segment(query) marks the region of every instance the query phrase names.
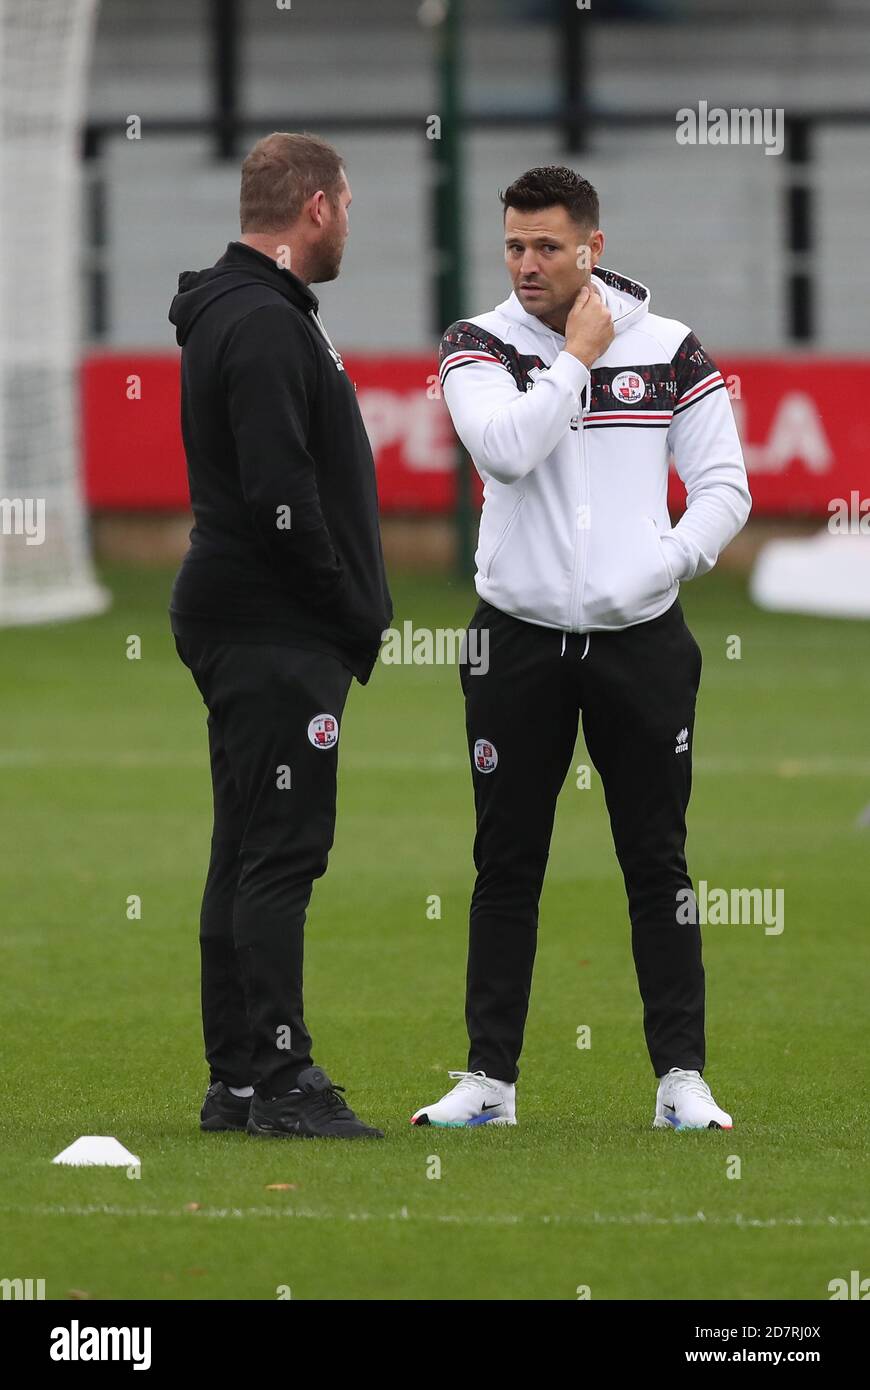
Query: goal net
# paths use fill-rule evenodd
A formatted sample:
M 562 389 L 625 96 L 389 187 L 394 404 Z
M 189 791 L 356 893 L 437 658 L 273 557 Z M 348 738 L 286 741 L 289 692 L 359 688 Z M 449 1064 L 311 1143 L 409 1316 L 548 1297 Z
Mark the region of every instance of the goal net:
M 96 582 L 90 556 L 87 516 L 82 492 L 78 432 L 80 188 L 80 129 L 88 58 L 97 0 L 0 0 L 0 624 L 9 625 L 61 620 L 97 613 L 108 606 L 109 596 Z

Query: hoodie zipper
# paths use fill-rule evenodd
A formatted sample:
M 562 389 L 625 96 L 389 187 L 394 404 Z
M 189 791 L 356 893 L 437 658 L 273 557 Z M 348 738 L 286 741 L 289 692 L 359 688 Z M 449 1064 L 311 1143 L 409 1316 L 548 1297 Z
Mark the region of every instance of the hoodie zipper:
M 571 629 L 577 631 L 580 627 L 580 617 L 582 610 L 582 596 L 584 591 L 588 561 L 589 502 L 589 483 L 584 436 L 584 420 L 591 403 L 591 369 L 589 382 L 585 392 L 586 404 L 580 403 L 577 434 L 578 442 L 580 485 L 575 525 L 575 553 L 570 601 L 569 618 Z M 580 525 L 581 514 L 584 525 Z

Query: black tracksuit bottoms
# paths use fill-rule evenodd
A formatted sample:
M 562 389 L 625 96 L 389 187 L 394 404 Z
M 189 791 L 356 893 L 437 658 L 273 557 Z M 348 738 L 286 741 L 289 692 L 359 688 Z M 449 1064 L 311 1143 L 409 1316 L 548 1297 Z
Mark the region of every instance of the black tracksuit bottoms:
M 205 1050 L 212 1080 L 239 1087 L 251 1085 L 266 1099 L 293 1089 L 299 1072 L 312 1064 L 311 1041 L 303 1020 L 303 929 L 314 880 L 325 872 L 335 826 L 338 735 L 352 672 L 332 655 L 288 645 L 236 643 L 176 636 L 177 653 L 191 671 L 206 706 L 214 804 L 214 824 L 209 865 L 200 916 L 201 996 Z
M 471 905 L 466 1010 L 470 1045 L 468 1068 L 509 1083 L 517 1079 L 535 957 L 539 902 L 549 851 L 556 801 L 571 762 L 580 718 L 589 756 L 602 781 L 616 852 L 625 880 L 646 1042 L 656 1076 L 674 1067 L 703 1071 L 705 986 L 699 925 L 682 921 L 680 890 L 692 888 L 685 861 L 686 811 L 690 795 L 693 727 L 702 660 L 678 599 L 662 616 L 618 631 L 566 634 L 510 617 L 481 600 L 469 626 L 489 631 L 488 671 L 476 674 L 466 659 L 460 665 L 476 811 L 474 858 L 477 874 Z

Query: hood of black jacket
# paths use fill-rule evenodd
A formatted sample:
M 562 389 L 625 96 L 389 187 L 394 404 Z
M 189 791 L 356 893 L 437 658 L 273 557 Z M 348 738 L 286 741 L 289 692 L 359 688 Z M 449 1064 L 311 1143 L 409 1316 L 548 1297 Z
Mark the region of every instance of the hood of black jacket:
M 186 271 L 179 274 L 178 291 L 171 303 L 168 316 L 176 329 L 176 341 L 182 346 L 199 316 L 215 301 L 242 288 L 257 284 L 266 284 L 277 290 L 290 302 L 306 314 L 319 308 L 319 300 L 304 283 L 290 271 L 282 268 L 271 258 L 241 242 L 230 242 L 225 252 L 213 266 L 199 271 Z

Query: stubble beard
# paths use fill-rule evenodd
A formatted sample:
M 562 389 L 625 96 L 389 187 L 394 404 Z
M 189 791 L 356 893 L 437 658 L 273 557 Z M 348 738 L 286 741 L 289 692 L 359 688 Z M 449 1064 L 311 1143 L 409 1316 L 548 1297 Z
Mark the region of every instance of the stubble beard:
M 315 268 L 315 272 L 312 277 L 312 283 L 324 283 L 338 279 L 345 245 L 345 241 L 336 234 L 323 241 L 318 249 L 318 256 Z

